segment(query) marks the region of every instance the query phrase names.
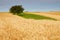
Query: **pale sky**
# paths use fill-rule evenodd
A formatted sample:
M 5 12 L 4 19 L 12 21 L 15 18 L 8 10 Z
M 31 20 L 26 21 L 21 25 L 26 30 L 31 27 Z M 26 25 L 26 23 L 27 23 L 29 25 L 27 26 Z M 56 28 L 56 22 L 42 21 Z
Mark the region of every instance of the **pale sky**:
M 5 12 L 9 11 L 10 7 L 16 5 L 23 5 L 23 6 L 25 9 L 25 11 L 37 11 L 41 12 L 50 11 L 60 11 L 60 0 L 0 0 L 0 12 Z

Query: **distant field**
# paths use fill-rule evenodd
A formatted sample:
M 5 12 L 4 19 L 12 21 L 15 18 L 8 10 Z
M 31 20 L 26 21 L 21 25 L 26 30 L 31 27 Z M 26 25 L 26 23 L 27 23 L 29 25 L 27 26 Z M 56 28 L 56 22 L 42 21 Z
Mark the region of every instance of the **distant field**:
M 60 22 L 60 12 L 24 12 L 24 16 L 20 16 L 27 19 L 34 19 L 38 20 L 42 19 L 53 20 L 59 20 Z M 8 12 L 1 12 L 0 11 L 1 15 L 6 13 L 9 14 Z M 10 14 L 12 14 L 11 12 Z
M 43 13 L 55 15 L 60 15 L 60 12 L 30 12 L 33 13 Z
M 52 18 L 59 20 L 60 20 L 60 12 L 28 12 L 32 14 L 40 15 Z

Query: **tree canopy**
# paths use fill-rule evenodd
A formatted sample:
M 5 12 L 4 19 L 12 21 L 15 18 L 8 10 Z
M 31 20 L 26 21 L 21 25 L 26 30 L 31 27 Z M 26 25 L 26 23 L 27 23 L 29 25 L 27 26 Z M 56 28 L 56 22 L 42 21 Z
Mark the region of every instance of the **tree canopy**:
M 23 13 L 24 9 L 22 6 L 23 5 L 16 5 L 14 6 L 13 6 L 10 8 L 10 12 L 14 14 L 18 14 Z

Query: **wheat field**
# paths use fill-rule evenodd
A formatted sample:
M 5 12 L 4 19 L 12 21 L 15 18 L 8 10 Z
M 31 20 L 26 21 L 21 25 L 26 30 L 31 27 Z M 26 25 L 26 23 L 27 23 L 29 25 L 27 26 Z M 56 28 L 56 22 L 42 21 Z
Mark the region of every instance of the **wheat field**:
M 60 40 L 60 20 L 59 22 L 60 19 L 60 15 L 59 18 L 59 19 L 58 19 L 57 17 L 58 21 L 50 20 L 41 20 L 27 19 L 23 18 L 16 15 L 13 15 L 9 13 L 2 13 L 1 11 L 0 16 L 0 40 Z M 56 17 L 54 16 L 53 14 L 54 18 Z M 45 15 L 45 14 L 44 13 L 44 15 Z M 48 14 L 47 13 L 47 15 L 48 15 Z M 50 16 L 51 16 L 51 15 L 50 14 Z
M 60 21 L 60 12 L 31 12 L 31 14 L 41 15 L 53 18 L 58 19 L 56 20 Z

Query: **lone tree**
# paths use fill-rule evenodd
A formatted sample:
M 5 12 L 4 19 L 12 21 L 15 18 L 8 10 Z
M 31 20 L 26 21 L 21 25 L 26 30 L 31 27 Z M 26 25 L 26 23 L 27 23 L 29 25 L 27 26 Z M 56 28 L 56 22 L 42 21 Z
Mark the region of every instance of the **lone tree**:
M 23 13 L 24 9 L 22 6 L 23 5 L 14 5 L 16 6 L 12 6 L 9 11 L 14 14 L 18 14 L 16 15 Z

